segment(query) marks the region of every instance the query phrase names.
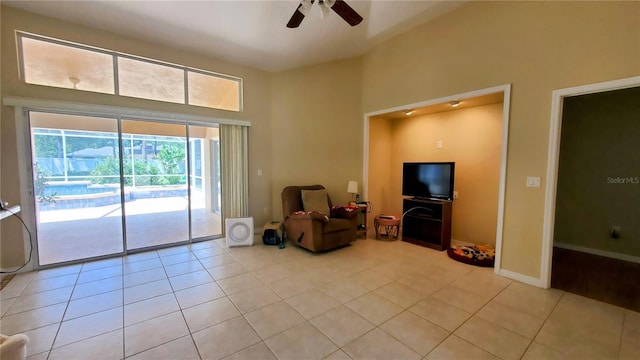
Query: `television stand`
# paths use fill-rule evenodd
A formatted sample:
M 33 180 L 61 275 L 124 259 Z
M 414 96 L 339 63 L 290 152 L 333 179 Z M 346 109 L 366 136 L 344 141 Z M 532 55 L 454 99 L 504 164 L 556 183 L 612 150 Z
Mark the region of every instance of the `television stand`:
M 450 248 L 451 240 L 452 201 L 448 201 L 419 199 L 403 199 L 403 211 L 404 217 L 402 225 L 402 241 L 404 241 L 431 248 L 442 251 Z

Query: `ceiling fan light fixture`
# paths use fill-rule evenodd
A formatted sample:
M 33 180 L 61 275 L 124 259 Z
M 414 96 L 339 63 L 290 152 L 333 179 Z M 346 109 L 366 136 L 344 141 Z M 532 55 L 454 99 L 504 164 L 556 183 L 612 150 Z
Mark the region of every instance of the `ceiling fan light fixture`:
M 351 26 L 355 26 L 362 22 L 363 18 L 343 0 L 317 0 L 319 6 L 321 11 L 321 18 L 325 16 L 332 10 Z M 289 28 L 295 28 L 299 27 L 302 21 L 309 13 L 313 4 L 316 0 L 300 0 L 300 2 L 286 26 Z
M 319 0 L 318 4 L 319 4 L 321 11 L 321 17 L 323 18 L 330 13 L 332 7 L 335 3 L 335 0 Z
M 322 2 L 319 3 L 321 12 L 321 18 L 323 18 L 328 15 L 330 11 L 330 7 L 329 7 L 325 4 Z
M 300 3 L 301 6 L 298 7 L 298 11 L 299 11 L 305 16 L 307 16 L 310 10 L 313 3 L 312 0 L 301 0 Z

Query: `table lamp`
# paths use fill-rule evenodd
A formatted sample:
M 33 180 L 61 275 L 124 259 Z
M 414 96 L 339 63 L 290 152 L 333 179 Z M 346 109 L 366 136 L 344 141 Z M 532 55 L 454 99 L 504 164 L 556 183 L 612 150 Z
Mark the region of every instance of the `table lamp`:
M 352 195 L 352 199 L 356 198 L 355 199 L 355 203 L 359 201 L 358 190 L 358 182 L 356 181 L 349 181 L 348 183 L 347 192 L 351 193 Z

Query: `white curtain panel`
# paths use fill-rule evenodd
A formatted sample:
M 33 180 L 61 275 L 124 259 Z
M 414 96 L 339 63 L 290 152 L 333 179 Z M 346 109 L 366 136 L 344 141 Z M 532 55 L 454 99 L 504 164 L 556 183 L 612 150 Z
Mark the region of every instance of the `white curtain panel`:
M 221 211 L 223 219 L 230 218 L 248 217 L 248 154 L 247 145 L 248 127 L 236 125 L 228 125 L 220 124 L 220 146 L 221 168 Z

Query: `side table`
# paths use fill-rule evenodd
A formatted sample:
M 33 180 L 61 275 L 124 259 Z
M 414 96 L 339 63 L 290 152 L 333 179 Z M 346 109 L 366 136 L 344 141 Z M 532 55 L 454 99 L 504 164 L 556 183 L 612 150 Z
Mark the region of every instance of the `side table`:
M 358 219 L 358 234 L 362 233 L 364 239 L 367 239 L 367 217 L 369 206 L 367 202 L 363 202 L 359 203 L 352 202 L 348 205 L 353 206 L 359 208 L 356 210 L 359 214 Z M 362 217 L 359 215 L 362 214 Z M 359 220 L 362 219 L 362 222 Z
M 401 221 L 400 219 L 394 216 L 386 215 L 377 215 L 374 219 L 374 225 L 376 233 L 376 239 L 380 239 L 382 235 L 388 238 L 394 237 L 397 240 L 399 233 L 399 229 Z M 384 233 L 381 232 L 384 228 Z
M 363 235 L 364 239 L 367 239 L 367 217 L 368 205 L 366 204 L 357 204 L 359 210 L 363 215 L 363 220 L 362 224 L 359 224 L 359 228 L 358 230 L 363 232 Z

